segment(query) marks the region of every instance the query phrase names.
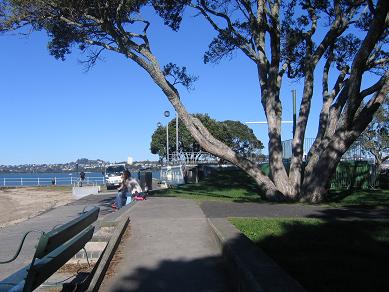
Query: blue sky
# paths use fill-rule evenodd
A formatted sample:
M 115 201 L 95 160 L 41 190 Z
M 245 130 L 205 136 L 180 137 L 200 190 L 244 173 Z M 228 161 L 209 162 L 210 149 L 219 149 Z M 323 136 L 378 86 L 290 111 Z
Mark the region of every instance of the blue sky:
M 2 140 L 0 151 L 0 164 L 49 163 L 59 163 L 73 161 L 79 158 L 102 159 L 113 162 L 126 160 L 129 155 L 135 160 L 158 159 L 149 152 L 151 136 L 158 122 L 166 124 L 167 120 L 163 115 L 164 110 L 170 110 L 173 115 L 173 108 L 161 91 L 144 71 L 120 55 L 108 52 L 103 55 L 104 59 L 88 72 L 84 72 L 83 66 L 79 62 L 82 57 L 77 49 L 69 56 L 65 62 L 59 61 L 50 56 L 47 49 L 47 35 L 43 32 L 37 32 L 28 37 L 17 35 L 0 35 L 0 80 L 1 84 L 0 99 L 0 117 Z M 258 81 L 255 65 L 239 52 L 232 60 L 224 60 L 219 65 L 203 64 L 202 57 L 215 33 L 201 18 L 194 18 L 189 14 L 183 21 L 180 32 L 174 32 L 163 26 L 159 18 L 153 17 L 154 21 L 150 29 L 152 49 L 162 65 L 171 62 L 187 67 L 189 72 L 198 76 L 194 91 L 189 92 L 181 88 L 182 100 L 190 113 L 206 113 L 218 120 L 238 120 L 242 122 L 266 120 L 260 102 Z M 297 88 L 298 106 L 300 101 L 302 83 L 290 82 L 285 80 L 282 87 L 283 110 L 283 119 L 292 120 L 292 111 L 291 90 Z M 306 137 L 316 137 L 317 117 L 321 104 L 321 88 L 317 85 Z M 266 145 L 268 141 L 266 125 L 250 125 L 259 139 Z M 284 125 L 283 130 L 283 140 L 291 138 L 292 125 Z M 321 80 L 317 77 L 316 82 L 320 84 Z

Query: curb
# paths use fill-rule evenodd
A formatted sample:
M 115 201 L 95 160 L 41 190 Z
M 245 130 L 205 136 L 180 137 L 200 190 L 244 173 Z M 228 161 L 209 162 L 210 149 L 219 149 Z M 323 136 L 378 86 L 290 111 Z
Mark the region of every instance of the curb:
M 306 291 L 298 282 L 289 275 L 272 259 L 256 246 L 234 226 L 224 218 L 207 218 L 211 231 L 215 238 L 223 258 L 226 260 L 229 271 L 233 279 L 234 286 L 234 291 L 245 292 L 281 292 L 285 291 L 292 292 L 301 292 Z
M 105 274 L 114 255 L 116 251 L 122 237 L 130 221 L 128 212 L 124 212 L 124 214 L 120 217 L 124 217 L 117 225 L 117 227 L 103 252 L 103 253 L 96 266 L 97 267 L 93 274 L 93 277 L 91 281 L 87 290 L 85 291 L 98 291 L 101 284 L 105 276 Z

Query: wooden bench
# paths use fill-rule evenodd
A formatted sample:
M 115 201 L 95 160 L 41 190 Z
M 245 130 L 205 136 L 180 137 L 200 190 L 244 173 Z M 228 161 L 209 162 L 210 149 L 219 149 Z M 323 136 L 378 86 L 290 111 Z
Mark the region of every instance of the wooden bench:
M 92 238 L 94 231 L 93 223 L 97 220 L 100 208 L 95 207 L 69 222 L 56 228 L 49 232 L 42 234 L 37 245 L 31 264 L 28 265 L 1 281 L 0 282 L 0 291 L 31 291 L 35 289 L 43 283 L 79 251 L 83 248 L 88 241 Z

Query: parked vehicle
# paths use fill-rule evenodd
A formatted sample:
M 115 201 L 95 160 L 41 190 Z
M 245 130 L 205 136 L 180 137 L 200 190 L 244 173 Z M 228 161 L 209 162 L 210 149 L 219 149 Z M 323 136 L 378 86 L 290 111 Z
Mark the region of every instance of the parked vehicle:
M 122 177 L 121 177 L 123 173 L 127 168 L 126 169 L 126 164 L 111 164 L 113 165 L 108 165 L 105 169 L 105 178 L 107 190 L 118 188 L 122 181 Z

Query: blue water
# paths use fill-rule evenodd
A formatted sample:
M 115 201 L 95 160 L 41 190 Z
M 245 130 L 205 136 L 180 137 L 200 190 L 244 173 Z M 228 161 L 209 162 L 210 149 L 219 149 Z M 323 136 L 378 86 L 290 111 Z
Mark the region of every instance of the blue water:
M 79 180 L 79 173 L 74 172 L 72 173 L 0 173 L 0 187 L 3 186 L 9 187 L 10 186 L 25 186 L 52 185 L 52 181 L 54 181 L 56 185 L 71 185 L 76 184 Z M 101 172 L 86 172 L 85 182 L 88 183 L 105 184 L 104 177 Z M 152 177 L 159 179 L 160 175 L 159 170 L 152 170 Z M 133 176 L 137 178 L 137 175 L 134 171 Z

